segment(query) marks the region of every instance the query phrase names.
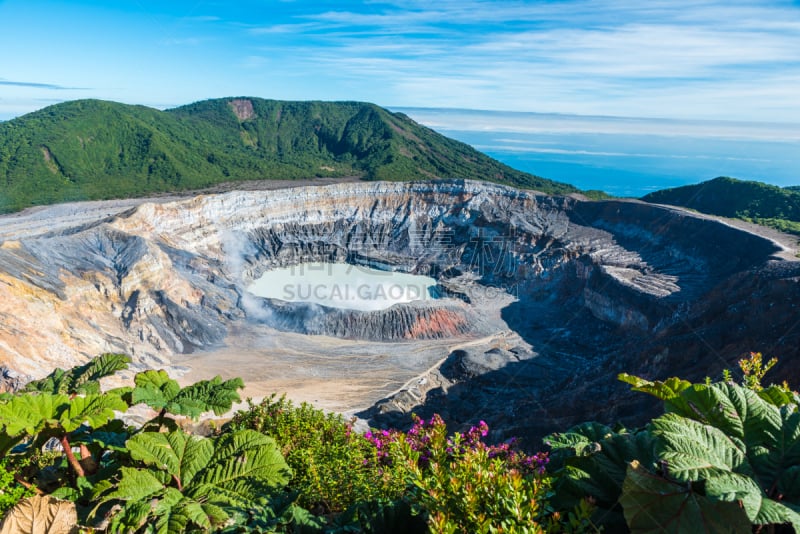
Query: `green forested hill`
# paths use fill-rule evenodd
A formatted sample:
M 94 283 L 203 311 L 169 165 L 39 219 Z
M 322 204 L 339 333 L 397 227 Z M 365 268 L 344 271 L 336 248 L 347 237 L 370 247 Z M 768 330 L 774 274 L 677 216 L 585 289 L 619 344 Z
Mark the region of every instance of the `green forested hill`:
M 742 219 L 774 227 L 780 230 L 800 234 L 800 190 L 796 187 L 785 188 L 754 181 L 743 181 L 726 177 L 720 177 L 698 184 L 657 191 L 642 197 L 643 201 L 686 207 L 705 213 Z
M 351 102 L 287 102 L 248 98 L 229 98 L 204 101 L 166 111 L 97 100 L 82 100 L 55 105 L 0 124 L 0 212 L 13 211 L 32 205 L 64 201 L 146 195 L 150 193 L 206 187 L 221 182 L 238 180 L 357 176 L 373 180 L 401 180 L 443 178 L 462 178 L 488 180 L 555 193 L 575 192 L 576 188 L 517 171 L 467 146 L 420 125 L 405 116 L 371 104 Z

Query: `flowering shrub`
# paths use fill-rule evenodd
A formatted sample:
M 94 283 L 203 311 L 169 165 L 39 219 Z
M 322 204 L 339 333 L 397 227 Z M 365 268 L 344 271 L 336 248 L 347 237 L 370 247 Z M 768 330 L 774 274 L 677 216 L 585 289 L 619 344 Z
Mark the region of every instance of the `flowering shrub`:
M 761 382 L 765 374 L 778 362 L 777 358 L 771 358 L 768 362 L 764 363 L 762 353 L 758 352 L 750 352 L 748 357 L 739 360 L 738 364 L 744 375 L 742 385 L 754 391 L 759 391 L 764 389 Z M 789 389 L 784 383 L 785 389 Z
M 460 532 L 480 533 L 487 532 L 544 532 L 541 524 L 546 518 L 546 500 L 551 482 L 544 474 L 548 458 L 546 454 L 527 455 L 517 450 L 513 440 L 499 445 L 487 445 L 481 440 L 488 435 L 488 426 L 483 421 L 464 434 L 458 433 L 448 436 L 445 423 L 437 414 L 429 422 L 418 418 L 407 433 L 395 431 L 370 432 L 364 436 L 374 445 L 376 452 L 375 459 L 379 464 L 392 469 L 396 476 L 403 474 L 409 487 L 406 497 L 418 512 L 425 515 L 430 531 L 447 533 Z
M 428 421 L 418 418 L 407 432 L 374 429 L 363 434 L 354 431 L 350 422 L 337 415 L 327 414 L 306 404 L 295 406 L 284 398 L 272 396 L 236 415 L 230 426 L 257 430 L 274 437 L 294 474 L 289 487 L 300 493 L 298 504 L 317 513 L 329 516 L 329 528 L 344 527 L 347 532 L 384 532 L 389 526 L 411 528 L 411 513 L 423 519 L 431 532 L 543 532 L 541 524 L 549 522 L 547 500 L 551 480 L 545 476 L 546 454 L 527 455 L 519 450 L 514 439 L 494 446 L 483 443 L 490 430 L 484 421 L 464 432 L 449 435 L 444 421 L 436 414 Z

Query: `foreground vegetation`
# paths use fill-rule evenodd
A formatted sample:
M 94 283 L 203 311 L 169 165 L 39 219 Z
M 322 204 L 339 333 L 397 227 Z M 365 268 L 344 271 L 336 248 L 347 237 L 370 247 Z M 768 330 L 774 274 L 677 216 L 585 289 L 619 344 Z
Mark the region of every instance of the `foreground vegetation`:
M 514 440 L 492 445 L 485 442 L 490 430 L 483 421 L 463 433 L 450 433 L 438 415 L 427 421 L 420 419 L 408 430 L 355 431 L 351 421 L 273 396 L 243 410 L 207 437 L 191 435 L 180 422 L 210 411 L 220 416 L 238 401 L 242 380 L 207 380 L 182 388 L 162 370 L 137 373 L 133 386 L 101 390 L 98 380 L 128 367 L 128 357 L 108 353 L 83 366 L 29 384 L 24 391 L 0 397 L 0 515 L 4 515 L 0 533 L 40 531 L 67 532 L 359 532 L 531 533 L 536 532 L 800 532 L 800 396 L 785 385 L 762 386 L 762 378 L 771 365 L 755 353 L 740 362 L 742 379 L 737 384 L 729 372 L 719 381 L 694 384 L 676 377 L 660 382 L 620 374 L 634 389 L 663 400 L 665 413 L 636 430 L 588 422 L 544 439 L 551 451 L 527 455 Z M 149 409 L 149 419 L 133 427 L 119 416 L 134 406 Z
M 738 180 L 726 177 L 721 177 L 698 184 L 657 191 L 642 197 L 645 201 L 685 207 L 704 213 L 739 219 L 774 228 L 781 231 L 800 235 L 800 190 L 794 186 L 784 188 L 759 182 Z
M 34 205 L 79 200 L 134 197 L 157 193 L 202 188 L 229 181 L 355 176 L 371 180 L 401 180 L 447 178 L 487 180 L 554 193 L 576 192 L 576 188 L 517 171 L 463 144 L 419 125 L 403 114 L 393 113 L 372 104 L 352 102 L 287 102 L 249 98 L 208 100 L 166 111 L 95 100 L 83 100 L 58 104 L 0 124 L 0 214 Z

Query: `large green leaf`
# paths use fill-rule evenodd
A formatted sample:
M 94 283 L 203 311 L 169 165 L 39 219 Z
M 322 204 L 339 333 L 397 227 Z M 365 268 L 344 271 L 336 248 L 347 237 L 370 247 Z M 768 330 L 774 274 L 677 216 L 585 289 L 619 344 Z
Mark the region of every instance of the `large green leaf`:
M 735 473 L 720 473 L 704 480 L 704 487 L 705 495 L 714 499 L 727 502 L 737 502 L 744 510 L 750 520 L 754 520 L 758 514 L 764 497 L 761 489 L 751 477 Z
M 764 490 L 768 492 L 770 497 L 781 495 L 788 499 L 800 499 L 800 485 L 797 477 L 798 473 L 796 468 L 800 463 L 800 415 L 793 406 L 787 405 L 780 409 L 781 423 L 778 432 L 771 441 L 764 445 L 751 446 L 748 450 L 748 456 L 756 478 Z
M 628 463 L 635 460 L 654 468 L 656 459 L 654 437 L 647 431 L 639 431 L 634 433 L 612 433 L 582 449 L 581 454 L 564 459 L 565 467 L 557 472 L 555 487 L 556 492 L 552 499 L 553 506 L 560 510 L 573 510 L 583 499 L 590 498 L 597 506 L 597 511 L 593 519 L 610 530 L 618 529 L 624 521 L 618 502 Z
M 212 524 L 212 518 L 209 517 L 204 508 L 199 502 L 189 499 L 184 499 L 179 506 L 180 512 L 187 517 L 190 521 L 199 526 L 206 529 L 210 528 Z M 225 515 L 217 519 L 226 519 L 228 515 Z
M 782 504 L 770 499 L 764 498 L 761 503 L 761 507 L 753 523 L 757 525 L 790 525 L 794 528 L 795 532 L 800 532 L 800 515 L 794 510 Z
M 101 504 L 110 501 L 123 501 L 123 505 L 112 520 L 111 532 L 134 532 L 149 524 L 148 519 L 154 516 L 155 520 L 152 524 L 156 532 L 166 534 L 178 534 L 188 531 L 190 523 L 206 529 L 211 526 L 211 520 L 199 503 L 187 497 L 176 487 L 168 487 L 151 471 L 122 467 L 119 482 L 114 491 L 107 492 L 100 501 Z M 228 518 L 224 511 L 218 511 L 214 518 L 220 522 Z
M 757 394 L 763 399 L 774 406 L 781 407 L 790 404 L 798 404 L 798 398 L 795 393 L 780 385 L 771 385 L 757 392 Z
M 140 501 L 151 497 L 165 490 L 164 485 L 152 472 L 128 467 L 122 467 L 120 471 L 120 480 L 115 489 L 103 496 L 103 501 L 115 500 L 130 501 Z
M 688 381 L 675 377 L 671 377 L 664 381 L 651 381 L 632 375 L 625 373 L 620 373 L 617 378 L 621 381 L 629 384 L 633 386 L 632 390 L 647 393 L 655 397 L 665 401 L 673 399 L 680 394 L 680 392 L 690 387 L 692 384 Z
M 146 532 L 155 532 L 159 534 L 181 534 L 188 531 L 197 531 L 198 528 L 207 531 L 213 526 L 223 524 L 230 517 L 222 508 L 206 503 L 207 497 L 203 496 L 198 500 L 186 496 L 177 488 L 163 486 L 150 472 L 123 468 L 122 476 L 117 491 L 109 494 L 104 500 L 124 500 L 124 504 L 111 522 L 111 532 L 125 532 L 140 531 L 144 526 Z M 135 485 L 142 485 L 141 491 L 136 491 Z
M 26 385 L 25 391 L 35 391 L 54 394 L 96 394 L 100 393 L 99 380 L 118 371 L 126 369 L 131 361 L 130 357 L 122 354 L 107 353 L 93 359 L 85 364 L 66 371 L 57 369 L 43 379 L 30 382 Z
M 101 501 L 120 500 L 126 502 L 113 523 L 120 532 L 126 527 L 136 530 L 143 524 L 142 514 L 154 520 L 151 525 L 157 533 L 175 534 L 196 528 L 205 529 L 219 525 L 227 520 L 231 511 L 236 511 L 239 515 L 255 505 L 263 495 L 289 482 L 290 472 L 273 439 L 251 430 L 237 431 L 215 439 L 193 437 L 179 430 L 171 433 L 142 432 L 127 441 L 132 460 L 142 463 L 144 469 L 122 468 L 120 481 L 114 489 L 105 493 Z M 142 502 L 148 503 L 143 513 Z
M 197 417 L 207 411 L 211 411 L 216 415 L 221 415 L 230 410 L 235 402 L 240 402 L 241 400 L 238 390 L 243 388 L 244 384 L 241 378 L 234 378 L 223 382 L 218 376 L 212 379 L 200 381 L 183 388 L 174 398 L 168 409 L 171 413 L 193 417 Z
M 4 437 L 0 438 L 0 453 L 5 452 L 25 437 L 36 436 L 32 444 L 39 447 L 50 437 L 72 432 L 85 424 L 96 428 L 104 425 L 115 416 L 115 411 L 125 411 L 128 405 L 116 395 L 104 394 L 71 397 L 61 394 L 39 393 L 27 393 L 16 396 L 9 401 L 0 405 L 0 427 L 4 432 Z
M 177 381 L 170 378 L 165 370 L 149 370 L 137 374 L 134 379 L 136 388 L 132 391 L 132 404 L 144 403 L 153 408 L 159 410 L 165 408 L 170 401 L 180 392 L 180 387 Z
M 763 399 L 754 391 L 737 385 L 726 383 L 717 383 L 710 385 L 696 384 L 685 390 L 677 397 L 666 403 L 667 411 L 714 426 L 725 433 L 745 442 L 749 446 L 760 444 L 767 445 L 774 441 L 781 424 L 781 418 L 779 409 Z
M 123 412 L 127 410 L 128 406 L 119 396 L 109 394 L 90 395 L 73 397 L 69 400 L 67 409 L 62 411 L 59 416 L 59 423 L 66 432 L 72 432 L 85 423 L 94 428 L 101 427 L 114 418 L 116 411 Z
M 124 504 L 121 510 L 114 514 L 110 522 L 108 529 L 111 534 L 129 534 L 134 532 L 138 532 L 141 527 L 146 524 L 151 511 L 151 502 L 147 501 L 132 501 Z
M 154 509 L 155 521 L 155 532 L 159 534 L 175 534 L 197 530 L 188 528 L 192 524 L 206 531 L 210 529 L 213 524 L 220 524 L 229 517 L 223 510 L 212 508 L 207 509 L 203 504 L 185 496 L 179 491 L 173 488 L 169 488 L 162 499 L 158 503 Z
M 212 411 L 217 415 L 221 415 L 231 409 L 233 403 L 241 400 L 237 391 L 245 386 L 240 377 L 224 381 L 218 376 L 213 379 L 200 381 L 180 389 L 177 382 L 169 377 L 164 370 L 139 373 L 135 378 L 136 386 L 131 394 L 132 404 L 144 403 L 157 410 L 162 410 L 174 415 L 183 415 L 194 418 L 198 417 L 205 412 Z
M 554 450 L 566 448 L 574 449 L 571 454 L 578 453 L 591 443 L 597 442 L 610 436 L 615 434 L 614 430 L 603 424 L 595 422 L 588 422 L 577 425 L 562 433 L 554 433 L 545 437 L 542 441 Z
M 212 458 L 207 467 L 195 478 L 198 485 L 197 493 L 211 495 L 209 502 L 220 504 L 228 502 L 235 504 L 254 499 L 270 489 L 287 484 L 291 476 L 291 472 L 273 439 L 258 432 L 250 430 L 242 430 L 219 437 Z
M 185 498 L 181 492 L 174 488 L 167 488 L 162 498 L 154 507 L 153 513 L 156 517 L 154 524 L 156 533 L 162 534 L 166 534 L 170 532 L 182 532 L 188 530 L 189 523 L 190 519 L 178 506 Z
M 667 413 L 652 422 L 654 434 L 660 438 L 657 443 L 658 457 L 667 463 L 670 474 L 682 481 L 695 481 L 725 472 L 731 472 L 743 466 L 747 461 L 744 444 L 715 427 L 672 413 Z
M 652 473 L 633 461 L 628 468 L 620 499 L 628 526 L 632 532 L 637 534 L 652 533 L 679 533 L 694 534 L 699 532 L 744 534 L 751 532 L 750 522 L 745 512 L 737 502 L 729 502 L 712 499 L 695 492 L 691 484 L 674 482 Z
M 800 415 L 794 402 L 775 406 L 788 399 L 771 401 L 779 392 L 768 387 L 772 392 L 762 395 L 744 387 L 725 383 L 711 385 L 695 385 L 670 401 L 668 407 L 673 413 L 664 416 L 655 422 L 656 433 L 662 438 L 662 458 L 668 461 L 670 473 L 682 480 L 695 480 L 712 476 L 720 470 L 734 471 L 751 477 L 769 498 L 800 499 L 800 480 L 794 466 L 800 465 Z
M 146 432 L 139 434 L 128 440 L 127 445 L 133 459 L 141 461 L 146 465 L 160 469 L 165 470 L 182 488 L 191 483 L 197 472 L 206 467 L 212 456 L 214 448 L 212 441 L 196 437 L 180 432 L 167 433 Z
M 654 433 L 660 438 L 658 444 L 659 456 L 667 467 L 669 474 L 684 482 L 703 481 L 705 495 L 716 500 L 739 502 L 750 520 L 755 520 L 761 506 L 761 500 L 765 497 L 763 488 L 752 477 L 753 471 L 746 455 L 747 451 L 743 443 L 712 426 L 671 413 L 663 416 L 653 422 Z
M 0 425 L 9 436 L 32 435 L 41 431 L 48 425 L 53 425 L 61 412 L 68 407 L 69 399 L 66 395 L 40 394 L 17 395 L 9 401 L 0 405 Z

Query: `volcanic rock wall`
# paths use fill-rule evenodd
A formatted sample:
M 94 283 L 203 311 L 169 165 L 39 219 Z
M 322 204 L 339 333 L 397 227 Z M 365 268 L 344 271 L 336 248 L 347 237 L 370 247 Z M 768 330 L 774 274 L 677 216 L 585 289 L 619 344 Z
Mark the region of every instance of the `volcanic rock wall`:
M 163 365 L 175 354 L 204 350 L 224 344 L 231 326 L 249 321 L 295 332 L 353 338 L 392 340 L 479 336 L 509 326 L 531 341 L 541 341 L 541 332 L 560 332 L 559 350 L 584 354 L 583 338 L 593 331 L 591 345 L 614 346 L 622 332 L 656 334 L 686 320 L 695 304 L 728 279 L 761 269 L 780 248 L 772 241 L 718 222 L 666 208 L 630 201 L 584 201 L 568 197 L 552 197 L 485 183 L 456 181 L 429 183 L 356 183 L 266 191 L 231 192 L 170 202 L 148 203 L 105 217 L 73 223 L 58 219 L 48 228 L 15 236 L 0 230 L 0 364 L 31 375 L 42 375 L 54 366 L 73 365 L 106 350 L 131 353 L 140 366 Z M 321 309 L 260 299 L 242 289 L 266 270 L 308 261 L 339 261 L 436 277 L 447 299 L 396 305 L 387 311 L 367 312 Z

